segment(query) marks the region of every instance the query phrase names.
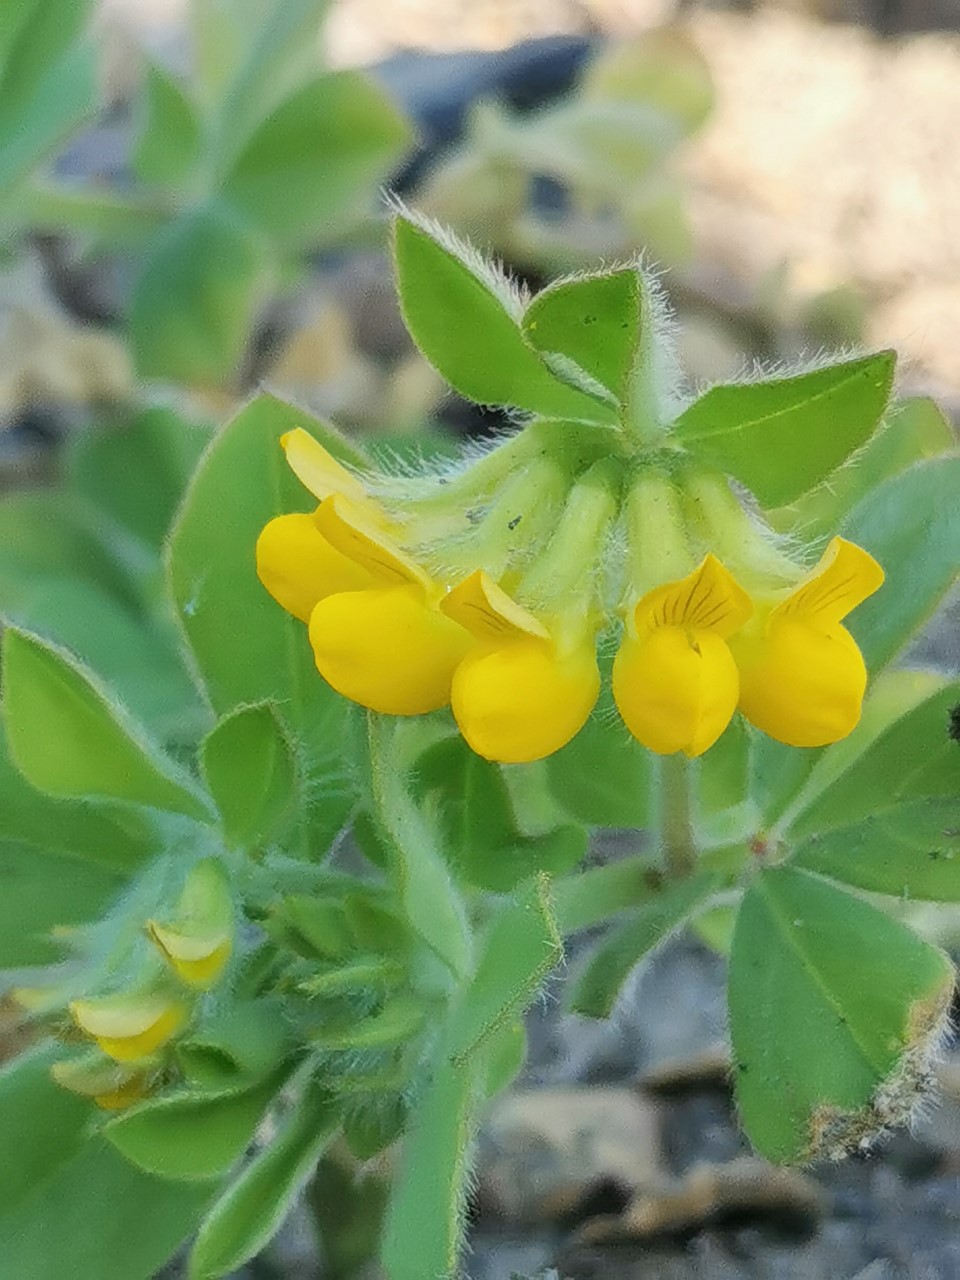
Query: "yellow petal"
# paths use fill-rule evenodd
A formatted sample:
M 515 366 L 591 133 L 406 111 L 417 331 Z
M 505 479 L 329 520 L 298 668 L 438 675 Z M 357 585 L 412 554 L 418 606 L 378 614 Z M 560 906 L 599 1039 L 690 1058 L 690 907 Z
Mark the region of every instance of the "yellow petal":
M 881 586 L 885 576 L 883 569 L 869 553 L 846 539 L 834 537 L 818 564 L 804 582 L 773 610 L 772 617 L 794 617 L 820 629 L 830 629 Z
M 458 667 L 453 679 L 452 708 L 463 736 L 477 755 L 503 763 L 520 763 L 540 759 L 555 752 L 571 740 L 587 720 L 599 694 L 600 678 L 593 646 L 584 645 L 559 658 L 552 641 L 526 636 L 498 645 L 485 645 L 472 650 Z
M 465 630 L 430 604 L 417 584 L 338 594 L 321 601 L 311 615 L 309 633 L 318 670 L 331 686 L 346 697 L 373 710 L 394 715 L 416 715 L 437 709 L 448 704 L 453 673 L 473 641 Z
M 334 493 L 342 493 L 361 501 L 367 498 L 360 480 L 335 459 L 315 438 L 302 428 L 297 428 L 281 436 L 280 442 L 285 452 L 287 462 L 300 481 L 315 497 L 322 500 Z
M 735 637 L 730 643 L 740 671 L 740 709 L 756 727 L 779 741 L 798 747 L 816 747 L 835 742 L 849 734 L 859 721 L 867 677 L 864 661 L 851 634 L 839 623 L 828 628 L 808 624 L 805 617 L 781 616 L 775 610 L 764 629 Z
M 70 1004 L 71 1014 L 79 1027 L 94 1038 L 105 1054 L 120 1062 L 134 1061 L 147 1055 L 164 1043 L 184 1025 L 187 1015 L 186 1006 L 161 995 L 135 997 L 113 996 L 87 1001 L 76 1001 Z
M 397 585 L 404 583 L 418 583 L 425 591 L 431 589 L 433 584 L 429 576 L 384 530 L 371 516 L 367 510 L 338 493 L 322 501 L 314 516 L 316 526 L 324 538 L 341 553 L 363 568 L 379 582 Z
M 690 757 L 701 755 L 720 737 L 736 709 L 738 693 L 738 671 L 726 642 L 716 632 L 661 625 L 641 638 L 626 635 L 614 663 L 612 687 L 618 710 L 631 733 L 644 747 L 664 755 L 683 750 Z
M 53 1063 L 49 1073 L 56 1083 L 76 1094 L 91 1098 L 104 1109 L 119 1109 L 140 1099 L 146 1092 L 150 1079 L 150 1073 L 136 1068 L 126 1067 L 93 1052 L 83 1058 Z
M 636 604 L 632 617 L 636 635 L 640 638 L 660 627 L 687 628 L 725 638 L 740 628 L 752 614 L 753 606 L 749 597 L 721 562 L 709 553 L 698 568 L 682 579 L 666 584 L 647 593 Z
M 530 636 L 550 641 L 550 632 L 534 615 L 516 602 L 482 570 L 477 570 L 448 593 L 440 602 L 440 609 L 478 638 L 502 643 L 511 638 Z
M 220 976 L 230 956 L 232 944 L 229 934 L 220 934 L 202 937 L 189 935 L 162 925 L 155 921 L 148 921 L 149 934 L 164 956 L 182 979 L 190 985 L 202 989 L 210 988 Z
M 324 596 L 342 591 L 362 589 L 373 581 L 366 570 L 334 548 L 320 533 L 311 514 L 296 513 L 279 516 L 269 522 L 262 531 L 256 544 L 256 564 L 259 579 L 276 601 L 286 610 L 302 621 L 307 622 L 314 606 Z

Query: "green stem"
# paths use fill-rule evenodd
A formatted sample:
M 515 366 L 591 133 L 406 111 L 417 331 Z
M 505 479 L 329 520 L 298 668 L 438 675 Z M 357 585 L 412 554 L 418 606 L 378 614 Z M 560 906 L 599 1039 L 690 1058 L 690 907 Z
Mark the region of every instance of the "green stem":
M 649 283 L 640 273 L 640 319 L 632 368 L 628 376 L 622 424 L 625 436 L 635 445 L 644 448 L 660 443 L 665 433 L 665 425 L 662 420 L 658 389 L 657 344 L 660 339 L 654 320 L 655 308 L 651 297 Z
M 441 959 L 455 979 L 461 979 L 470 969 L 471 936 L 465 904 L 451 875 L 442 848 L 442 836 L 433 817 L 417 804 L 409 788 L 409 774 L 413 763 L 433 738 L 437 728 L 429 721 L 404 722 L 372 712 L 368 714 L 370 766 L 371 813 L 389 852 L 390 875 L 409 922 L 425 944 Z
M 686 879 L 694 873 L 697 863 L 697 851 L 692 822 L 691 766 L 686 757 L 678 753 L 660 758 L 661 823 L 661 846 L 665 873 L 671 880 Z

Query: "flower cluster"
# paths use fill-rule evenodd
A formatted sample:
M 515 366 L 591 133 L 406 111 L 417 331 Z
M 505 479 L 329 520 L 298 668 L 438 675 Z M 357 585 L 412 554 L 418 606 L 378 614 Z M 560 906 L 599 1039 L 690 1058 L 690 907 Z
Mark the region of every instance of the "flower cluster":
M 68 1008 L 74 1023 L 97 1046 L 79 1057 L 56 1063 L 51 1069 L 54 1080 L 72 1091 L 87 1096 L 105 1110 L 118 1110 L 145 1096 L 166 1067 L 164 1052 L 189 1023 L 197 993 L 207 990 L 220 980 L 233 948 L 232 905 L 220 865 L 214 858 L 198 862 L 188 875 L 171 924 L 148 920 L 145 933 L 164 963 L 162 971 L 148 964 L 136 989 L 72 1000 Z
M 597 644 L 616 626 L 621 634 L 612 672 L 613 695 L 626 726 L 638 741 L 655 752 L 700 755 L 718 739 L 737 710 L 768 735 L 794 746 L 821 746 L 846 736 L 858 721 L 868 676 L 861 655 L 842 619 L 883 583 L 883 570 L 865 550 L 835 537 L 813 569 L 796 562 L 742 505 L 723 476 L 694 468 L 679 451 L 641 462 L 564 436 L 558 424 L 536 423 L 455 475 L 405 481 L 355 475 L 304 429 L 293 430 L 280 440 L 291 468 L 318 503 L 312 512 L 278 515 L 261 532 L 256 553 L 259 578 L 278 603 L 307 625 L 318 671 L 336 691 L 367 708 L 393 715 L 416 715 L 450 705 L 464 738 L 479 755 L 505 764 L 547 757 L 572 739 L 590 716 L 602 685 Z

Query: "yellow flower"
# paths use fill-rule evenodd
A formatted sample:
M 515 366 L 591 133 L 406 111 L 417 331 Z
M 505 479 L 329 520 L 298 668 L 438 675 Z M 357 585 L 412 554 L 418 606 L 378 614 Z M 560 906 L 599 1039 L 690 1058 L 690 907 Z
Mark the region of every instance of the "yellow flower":
M 188 985 L 204 990 L 214 985 L 224 969 L 232 949 L 232 941 L 229 935 L 194 936 L 162 925 L 152 919 L 148 924 L 148 930 L 151 938 L 176 972 Z
M 154 1071 L 125 1066 L 98 1055 L 95 1050 L 81 1058 L 53 1063 L 50 1069 L 50 1075 L 56 1083 L 76 1094 L 90 1098 L 103 1110 L 121 1110 L 144 1097 L 150 1085 Z
M 435 710 L 449 703 L 453 673 L 472 642 L 468 632 L 439 610 L 444 589 L 395 543 L 381 525 L 370 519 L 366 509 L 337 493 L 321 503 L 315 517 L 318 530 L 331 546 L 367 573 L 372 586 L 328 595 L 319 601 L 310 615 L 309 634 L 318 670 L 328 683 L 344 696 L 375 711 L 398 715 L 415 715 Z
M 643 746 L 665 755 L 683 750 L 690 757 L 701 755 L 720 737 L 736 709 L 739 689 L 737 669 L 726 641 L 753 613 L 750 599 L 717 558 L 708 554 L 694 573 L 644 594 L 627 616 L 625 635 L 613 667 L 613 692 L 619 711 L 631 733 Z
M 485 758 L 503 763 L 527 762 L 545 757 L 569 742 L 587 720 L 601 688 L 592 630 L 581 626 L 572 640 L 552 631 L 493 582 L 484 571 L 478 569 L 444 598 L 440 607 L 479 640 L 456 669 L 453 679 L 452 706 L 459 728 L 472 749 Z
M 336 551 L 319 532 L 312 514 L 292 513 L 273 518 L 262 530 L 256 545 L 257 572 L 261 582 L 281 607 L 303 622 L 308 622 L 314 607 L 325 596 L 343 591 L 359 590 L 371 584 L 372 578 L 363 568 Z
M 311 513 L 293 513 L 275 517 L 262 530 L 256 545 L 256 566 L 260 581 L 283 608 L 306 623 L 316 603 L 325 596 L 343 591 L 358 590 L 371 584 L 371 577 L 359 564 L 340 553 L 323 537 Z M 324 447 L 304 430 L 297 429 L 280 437 L 288 464 L 307 489 L 321 501 L 336 493 L 344 494 L 360 507 L 374 508 L 359 480 L 336 460 Z
M 166 924 L 151 919 L 147 923 L 148 934 L 165 959 L 184 982 L 203 991 L 214 985 L 222 973 L 231 953 L 234 928 L 234 914 L 229 882 L 223 865 L 217 858 L 209 857 L 201 860 L 188 872 L 172 923 Z
M 865 664 L 855 641 L 840 620 L 881 586 L 885 576 L 881 567 L 866 551 L 839 536 L 832 540 L 818 565 L 798 587 L 778 603 L 768 602 L 751 625 L 731 644 L 740 674 L 740 709 L 755 726 L 777 740 L 796 747 L 816 747 L 834 742 L 848 735 L 859 721 L 867 680 Z
M 139 996 L 118 995 L 71 1002 L 70 1011 L 77 1025 L 95 1040 L 104 1053 L 118 1062 L 136 1061 L 151 1054 L 179 1031 L 186 1021 L 187 1009 L 184 1004 L 159 993 Z

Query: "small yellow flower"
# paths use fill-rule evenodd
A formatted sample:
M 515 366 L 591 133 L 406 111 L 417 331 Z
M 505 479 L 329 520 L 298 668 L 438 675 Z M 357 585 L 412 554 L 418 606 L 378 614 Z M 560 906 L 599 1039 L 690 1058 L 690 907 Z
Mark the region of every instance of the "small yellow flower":
M 579 628 L 572 639 L 562 635 L 562 626 L 552 632 L 479 569 L 443 598 L 440 608 L 475 636 L 478 642 L 458 666 L 453 678 L 452 708 L 460 730 L 473 750 L 487 759 L 503 763 L 521 763 L 543 758 L 566 744 L 582 728 L 596 702 L 600 687 L 593 629 Z
M 161 923 L 153 919 L 147 922 L 147 932 L 166 961 L 186 984 L 204 991 L 214 985 L 221 975 L 232 951 L 234 928 L 234 912 L 230 886 L 223 864 L 214 856 L 199 861 L 189 870 L 171 923 Z
M 82 1058 L 54 1063 L 49 1072 L 55 1082 L 70 1091 L 90 1099 L 103 1110 L 120 1110 L 143 1098 L 149 1089 L 155 1070 L 145 1070 L 141 1067 L 128 1067 L 92 1052 Z
M 663 755 L 682 751 L 692 758 L 705 752 L 723 732 L 738 706 L 738 673 L 726 640 L 752 615 L 751 600 L 717 558 L 708 554 L 694 573 L 646 593 L 627 615 L 624 638 L 613 667 L 613 690 L 618 709 L 631 733 L 642 745 Z
M 262 530 L 256 545 L 256 566 L 260 581 L 283 608 L 303 622 L 308 622 L 315 604 L 325 596 L 343 591 L 358 590 L 371 585 L 372 578 L 359 564 L 340 553 L 323 537 L 311 513 L 290 513 L 273 518 Z M 321 501 L 336 493 L 346 495 L 357 505 L 370 510 L 375 506 L 367 496 L 360 481 L 304 430 L 297 429 L 280 437 L 288 464 L 310 493 Z
M 119 995 L 75 1001 L 70 1004 L 70 1011 L 78 1027 L 92 1037 L 107 1056 L 118 1062 L 131 1062 L 147 1057 L 179 1031 L 187 1019 L 187 1006 L 162 994 L 157 993 L 137 996 Z
M 261 582 L 281 607 L 303 622 L 308 622 L 313 609 L 319 601 L 328 595 L 345 591 L 359 590 L 372 584 L 373 579 L 363 568 L 336 550 L 319 532 L 313 514 L 291 513 L 274 518 L 263 528 L 256 545 L 257 572 Z
M 229 958 L 233 946 L 230 935 L 193 936 L 150 920 L 148 924 L 149 935 L 179 976 L 189 985 L 204 990 L 214 985 L 220 976 Z
M 325 596 L 310 615 L 309 634 L 318 670 L 331 686 L 346 697 L 375 711 L 398 715 L 415 715 L 435 710 L 449 703 L 453 673 L 472 642 L 468 633 L 439 609 L 445 589 L 398 546 L 384 529 L 368 517 L 366 510 L 338 493 L 322 502 L 314 518 L 321 535 L 338 551 L 367 573 L 372 586 Z
M 740 709 L 755 726 L 779 741 L 798 747 L 816 747 L 835 742 L 849 734 L 859 721 L 868 675 L 856 642 L 840 620 L 881 586 L 885 572 L 868 552 L 841 537 L 832 540 L 818 565 L 796 589 L 778 602 L 768 601 L 748 628 L 731 643 L 740 674 Z

